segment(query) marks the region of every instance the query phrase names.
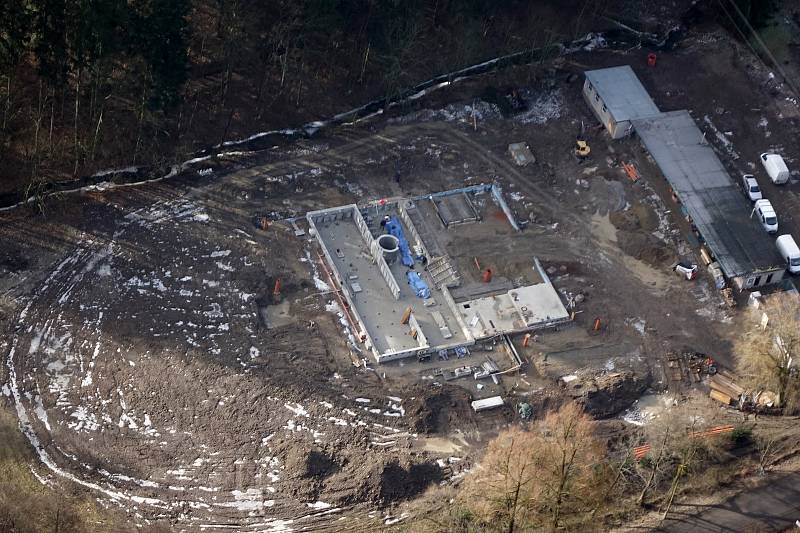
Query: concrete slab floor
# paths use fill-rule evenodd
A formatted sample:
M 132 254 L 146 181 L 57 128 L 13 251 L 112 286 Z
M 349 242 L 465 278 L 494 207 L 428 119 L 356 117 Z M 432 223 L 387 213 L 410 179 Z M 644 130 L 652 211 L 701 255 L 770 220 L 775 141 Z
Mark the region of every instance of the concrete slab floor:
M 414 268 L 430 286 L 432 299 L 437 303 L 427 308 L 407 283 L 406 272 L 410 269 L 398 261 L 390 265 L 390 269 L 400 288 L 400 300 L 395 300 L 381 274 L 373 263 L 367 246 L 351 218 L 317 226 L 320 236 L 330 252 L 341 279 L 348 283 L 356 308 L 379 352 L 413 349 L 418 346 L 417 341 L 410 335 L 408 326 L 399 323 L 406 308 L 410 307 L 431 347 L 468 342 L 458 325 L 457 320 L 445 303 L 441 291 L 436 289 L 431 278 L 419 262 Z M 451 334 L 450 338 L 445 338 L 433 316 L 434 311 L 441 314 Z M 362 289 L 359 293 L 352 290 L 354 282 Z M 410 235 L 408 229 L 404 227 L 405 234 Z

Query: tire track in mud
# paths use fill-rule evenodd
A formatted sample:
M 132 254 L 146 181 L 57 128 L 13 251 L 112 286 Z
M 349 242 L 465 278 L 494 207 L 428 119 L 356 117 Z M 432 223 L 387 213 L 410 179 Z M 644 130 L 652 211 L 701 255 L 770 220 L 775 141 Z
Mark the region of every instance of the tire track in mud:
M 240 457 L 235 449 L 200 462 L 201 468 L 172 464 L 173 476 L 168 471 L 142 479 L 128 472 L 89 465 L 74 455 L 75 447 L 60 448 L 59 442 L 75 443 L 70 433 L 78 435 L 96 431 L 96 426 L 108 425 L 133 430 L 132 423 L 146 431 L 161 431 L 154 438 L 170 439 L 140 412 L 135 416 L 128 409 L 138 409 L 127 393 L 118 392 L 122 414 L 99 412 L 95 416 L 80 410 L 80 425 L 65 428 L 60 422 L 65 418 L 58 408 L 91 407 L 80 392 L 107 377 L 88 373 L 99 354 L 102 361 L 107 355 L 99 349 L 103 337 L 100 320 L 114 319 L 107 305 L 97 306 L 106 298 L 114 300 L 114 290 L 103 296 L 88 292 L 95 283 L 90 277 L 113 260 L 123 263 L 135 261 L 145 242 L 138 233 L 128 234 L 131 229 L 143 227 L 158 228 L 159 233 L 175 221 L 190 220 L 198 224 L 205 223 L 204 214 L 184 196 L 156 202 L 128 213 L 121 219 L 109 240 L 97 234 L 69 245 L 67 253 L 38 288 L 17 317 L 17 328 L 6 361 L 11 377 L 10 388 L 24 433 L 52 473 L 103 494 L 111 500 L 154 518 L 165 513 L 194 528 L 202 518 L 228 517 L 227 525 L 239 528 L 287 528 L 293 521 L 306 525 L 336 519 L 352 507 L 345 506 L 309 513 L 298 513 L 302 503 L 286 495 L 251 492 L 246 486 L 228 493 L 221 489 L 213 490 L 212 499 L 198 497 L 208 491 L 199 483 L 212 479 L 215 472 L 225 473 Z M 65 399 L 45 408 L 39 386 L 63 379 L 40 370 L 55 362 L 63 363 L 64 354 L 75 351 L 76 359 L 68 368 L 75 370 L 75 376 L 67 378 Z M 96 322 L 72 326 L 72 342 L 50 332 L 69 323 L 73 319 L 66 315 L 85 316 L 75 308 L 67 309 L 70 303 L 93 310 Z M 281 406 L 288 400 L 274 399 L 275 409 L 292 411 L 299 421 L 288 421 L 288 435 L 311 430 L 298 403 L 293 409 Z M 163 282 L 137 278 L 129 290 L 162 293 Z M 314 424 L 343 425 L 361 424 L 360 415 L 351 422 L 334 417 L 334 421 L 312 418 Z M 185 486 L 173 486 L 177 477 L 195 478 L 194 471 L 203 476 Z M 270 515 L 259 517 L 260 525 L 253 525 L 254 520 L 244 516 L 257 508 Z M 229 254 L 211 251 L 213 261 L 224 262 Z M 374 440 L 395 434 L 376 427 Z M 135 360 L 136 365 L 146 364 L 141 360 Z M 103 401 L 114 399 L 105 394 Z

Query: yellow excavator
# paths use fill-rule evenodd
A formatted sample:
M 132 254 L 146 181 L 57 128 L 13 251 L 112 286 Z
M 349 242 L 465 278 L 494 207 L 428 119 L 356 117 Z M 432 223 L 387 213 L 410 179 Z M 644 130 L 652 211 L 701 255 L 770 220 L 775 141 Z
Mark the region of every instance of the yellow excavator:
M 581 128 L 579 133 L 576 139 L 576 145 L 574 151 L 575 156 L 580 160 L 586 159 L 590 154 L 591 150 L 585 137 L 585 131 L 584 124 L 585 123 L 581 122 Z
M 589 156 L 591 150 L 588 144 L 584 139 L 578 138 L 576 141 L 575 155 L 580 159 L 584 159 Z

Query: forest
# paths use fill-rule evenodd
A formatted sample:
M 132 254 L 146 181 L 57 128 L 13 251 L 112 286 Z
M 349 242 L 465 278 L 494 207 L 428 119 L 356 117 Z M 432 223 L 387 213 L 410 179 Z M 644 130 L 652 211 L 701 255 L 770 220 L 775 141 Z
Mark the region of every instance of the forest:
M 681 11 L 681 6 L 625 0 L 545 0 L 534 2 L 516 0 L 4 0 L 0 10 L 0 192 L 91 174 L 105 168 L 171 164 L 202 147 L 272 128 L 288 127 L 343 111 L 377 97 L 390 96 L 421 80 L 494 57 L 575 37 L 608 24 L 608 20 L 635 20 L 639 30 L 659 31 L 660 13 Z

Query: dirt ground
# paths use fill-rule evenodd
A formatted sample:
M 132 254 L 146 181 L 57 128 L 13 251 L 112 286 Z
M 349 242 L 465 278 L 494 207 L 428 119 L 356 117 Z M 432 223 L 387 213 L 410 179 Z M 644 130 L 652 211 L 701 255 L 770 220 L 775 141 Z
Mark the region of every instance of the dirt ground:
M 670 271 L 677 259 L 695 257 L 674 207 L 664 202 L 664 180 L 653 172 L 635 138 L 611 143 L 581 99 L 579 73 L 585 69 L 631 62 L 663 110 L 689 108 L 704 128 L 718 127 L 726 163 L 742 167 L 767 140 L 783 150 L 790 166 L 798 160 L 796 116 L 773 92 L 758 66 L 746 61 L 721 33 L 696 33 L 675 52 L 661 55 L 656 69 L 645 69 L 645 51 L 587 53 L 557 64 L 524 90 L 530 110 L 509 118 L 480 97 L 487 86 L 505 86 L 530 75 L 523 68 L 471 81 L 390 116 L 288 146 L 200 164 L 174 179 L 154 184 L 70 194 L 47 203 L 44 215 L 21 209 L 0 214 L 0 288 L 10 320 L 3 342 L 3 407 L 16 410 L 21 427 L 43 462 L 33 467 L 47 484 L 76 483 L 127 514 L 135 525 L 166 524 L 191 530 L 371 529 L 403 519 L 395 506 L 435 483 L 456 479 L 468 469 L 486 441 L 513 419 L 517 402 L 530 401 L 538 410 L 572 395 L 598 407 L 595 414 L 614 417 L 648 388 L 679 392 L 690 385 L 669 380 L 664 368 L 668 353 L 689 350 L 711 354 L 724 366 L 731 366 L 732 312 L 724 307 L 708 275 L 689 283 Z M 297 236 L 288 219 L 310 210 L 396 195 L 414 195 L 492 181 L 500 184 L 524 231 L 486 237 L 486 246 L 463 251 L 465 258 L 487 252 L 537 255 L 564 298 L 582 294 L 573 326 L 539 333 L 528 348 L 514 341 L 530 364 L 523 373 L 501 378 L 509 404 L 506 409 L 475 416 L 469 407 L 472 384 L 434 384 L 421 372 L 354 367 L 312 239 Z M 508 157 L 507 144 L 522 141 L 529 144 L 538 162 L 520 169 Z M 571 152 L 582 123 L 587 126 L 592 158 L 579 163 Z M 497 265 L 497 275 L 517 278 L 524 261 Z M 643 177 L 634 184 L 619 165 L 635 160 Z M 559 377 L 580 375 L 583 389 L 561 388 Z M 796 193 L 792 183 L 775 202 L 780 212 Z M 273 221 L 265 231 L 253 223 L 262 215 Z M 612 382 L 613 398 L 603 395 L 604 382 Z M 724 83 L 726 91 L 708 90 Z

